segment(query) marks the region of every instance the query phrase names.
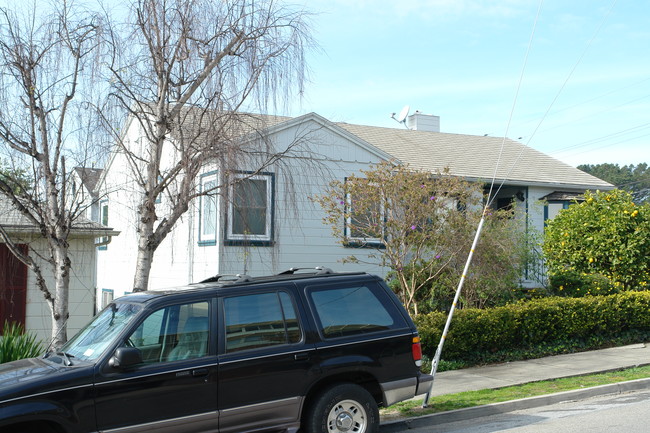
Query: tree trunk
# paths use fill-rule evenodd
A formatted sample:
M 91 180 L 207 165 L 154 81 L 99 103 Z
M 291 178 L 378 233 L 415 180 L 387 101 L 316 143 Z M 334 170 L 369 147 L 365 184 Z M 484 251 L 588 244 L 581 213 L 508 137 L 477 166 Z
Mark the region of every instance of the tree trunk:
M 67 340 L 67 321 L 69 317 L 69 303 L 70 261 L 67 252 L 67 247 L 60 245 L 54 248 L 55 262 L 54 272 L 55 274 L 55 283 L 54 298 L 52 302 L 52 345 L 55 349 L 59 349 Z
M 144 291 L 148 289 L 149 278 L 154 254 L 154 249 L 150 247 L 149 236 L 142 234 L 138 240 L 138 253 L 136 261 L 136 268 L 134 277 L 133 288 L 134 292 Z M 148 228 L 146 222 L 140 222 L 141 229 L 152 230 L 152 228 Z

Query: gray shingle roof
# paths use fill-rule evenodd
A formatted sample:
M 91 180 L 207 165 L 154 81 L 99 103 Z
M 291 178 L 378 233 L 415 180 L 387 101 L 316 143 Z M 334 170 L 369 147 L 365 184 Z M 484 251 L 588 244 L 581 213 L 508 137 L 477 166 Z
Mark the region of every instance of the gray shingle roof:
M 479 180 L 491 180 L 497 166 L 496 177 L 498 181 L 505 180 L 511 183 L 538 184 L 559 186 L 576 187 L 587 189 L 609 189 L 613 186 L 608 183 L 514 140 L 497 137 L 477 136 L 392 128 L 337 123 L 337 125 L 372 145 L 392 155 L 401 162 L 409 165 L 412 169 L 434 172 L 448 167 L 452 175 Z
M 31 221 L 20 212 L 14 208 L 9 200 L 5 197 L 0 195 L 0 225 L 8 232 L 35 233 L 39 233 L 39 228 Z M 75 219 L 72 230 L 73 235 L 103 236 L 110 235 L 116 235 L 120 233 L 110 228 L 82 217 Z
M 181 113 L 180 126 L 174 124 L 171 131 L 171 136 L 179 140 L 181 132 L 185 139 L 190 141 L 199 140 L 199 141 L 212 139 L 223 140 L 238 140 L 250 134 L 255 134 L 279 124 L 293 119 L 285 116 L 255 114 L 240 112 L 235 113 L 229 112 L 221 112 L 197 109 L 193 107 L 185 107 Z
M 85 167 L 75 167 L 74 169 L 81 181 L 86 187 L 89 192 L 95 197 L 96 193 L 95 189 L 98 181 L 100 178 L 103 171 L 102 169 L 98 169 Z

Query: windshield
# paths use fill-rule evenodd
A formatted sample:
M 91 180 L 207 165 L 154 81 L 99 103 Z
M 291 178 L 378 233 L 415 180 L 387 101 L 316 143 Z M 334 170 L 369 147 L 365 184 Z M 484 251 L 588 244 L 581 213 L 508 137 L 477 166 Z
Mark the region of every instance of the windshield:
M 63 346 L 62 351 L 68 355 L 81 360 L 92 361 L 96 360 L 113 341 L 118 334 L 128 325 L 142 308 L 142 306 L 137 304 L 121 303 L 112 303 L 98 315 L 84 328 Z

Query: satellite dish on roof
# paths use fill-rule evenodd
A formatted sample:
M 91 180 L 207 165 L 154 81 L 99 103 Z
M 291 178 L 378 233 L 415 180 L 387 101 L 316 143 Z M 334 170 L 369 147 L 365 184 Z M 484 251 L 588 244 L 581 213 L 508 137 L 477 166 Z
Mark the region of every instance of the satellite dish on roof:
M 404 106 L 396 120 L 400 123 L 406 122 L 405 121 L 407 116 L 408 116 L 410 109 L 409 105 L 405 105 L 407 106 Z
M 392 118 L 399 123 L 403 124 L 408 130 L 408 126 L 406 124 L 406 119 L 409 113 L 410 109 L 411 108 L 407 105 L 403 107 L 403 108 L 397 117 L 396 118 L 396 113 L 392 113 L 391 118 Z

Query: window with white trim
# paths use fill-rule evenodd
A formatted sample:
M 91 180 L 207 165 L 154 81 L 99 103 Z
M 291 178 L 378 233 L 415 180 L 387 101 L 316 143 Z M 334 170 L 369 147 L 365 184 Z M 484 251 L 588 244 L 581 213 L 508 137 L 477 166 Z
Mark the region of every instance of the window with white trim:
M 109 204 L 108 200 L 101 200 L 99 205 L 100 213 L 99 218 L 99 222 L 104 226 L 108 226 L 109 210 Z M 101 237 L 98 243 L 103 244 L 97 248 L 100 250 L 106 250 L 107 248 L 108 237 Z
M 273 175 L 267 173 L 254 175 L 239 173 L 230 188 L 226 239 L 231 244 L 251 244 L 266 245 L 272 243 L 273 231 L 273 196 L 274 180 Z
M 102 288 L 101 305 L 102 310 L 104 308 L 111 303 L 114 299 L 114 290 L 110 289 L 103 289 Z
M 200 179 L 200 189 L 202 193 L 207 192 L 207 194 L 200 197 L 199 216 L 199 243 L 205 245 L 212 245 L 216 243 L 217 221 L 217 193 L 216 188 L 218 185 L 218 179 L 216 171 L 202 175 Z
M 345 226 L 345 235 L 348 242 L 352 244 L 382 244 L 384 237 L 385 211 L 379 191 L 373 191 L 372 185 L 367 185 L 356 192 L 356 198 L 354 193 L 348 193 L 346 196 L 346 204 L 347 208 Z M 358 197 L 360 193 L 366 195 L 366 197 Z

